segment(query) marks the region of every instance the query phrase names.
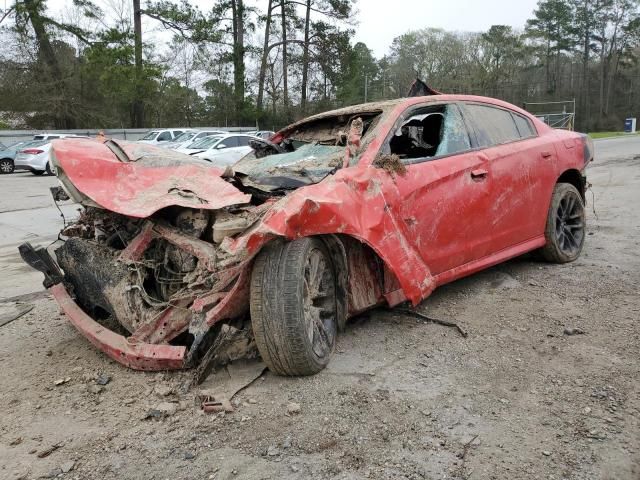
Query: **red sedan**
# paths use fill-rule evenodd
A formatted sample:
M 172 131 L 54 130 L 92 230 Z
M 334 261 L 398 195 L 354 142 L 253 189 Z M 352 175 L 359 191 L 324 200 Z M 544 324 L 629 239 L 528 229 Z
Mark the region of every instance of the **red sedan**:
M 585 135 L 554 130 L 519 108 L 491 98 L 453 95 L 433 95 L 350 107 L 307 118 L 280 131 L 271 140 L 253 142 L 254 152 L 224 172 L 181 153 L 115 140 L 61 140 L 54 142 L 52 162 L 67 194 L 85 208 L 78 221 L 61 232 L 66 240 L 56 251 L 56 262 L 44 251 L 21 245 L 23 259 L 45 273 L 45 284 L 83 335 L 114 359 L 133 368 L 151 370 L 190 367 L 213 357 L 227 361 L 239 353 L 237 347 L 256 348 L 272 371 L 285 375 L 315 374 L 327 365 L 339 331 L 350 317 L 378 305 L 418 304 L 438 286 L 536 249 L 551 262 L 569 262 L 579 257 L 585 238 L 585 167 L 593 158 L 593 145 Z

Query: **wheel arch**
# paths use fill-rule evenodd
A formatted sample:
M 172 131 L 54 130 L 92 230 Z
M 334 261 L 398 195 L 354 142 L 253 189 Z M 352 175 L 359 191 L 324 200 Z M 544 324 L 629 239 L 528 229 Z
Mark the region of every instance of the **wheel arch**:
M 297 238 L 311 237 L 320 239 L 327 248 L 334 263 L 338 293 L 338 329 L 343 332 L 348 318 L 377 305 L 384 301 L 385 285 L 385 270 L 392 271 L 372 245 L 356 236 L 342 233 L 322 234 L 308 235 Z M 272 237 L 263 243 L 256 251 L 255 256 L 268 245 L 274 242 L 283 241 L 293 241 L 297 239 L 277 235 Z
M 586 181 L 584 177 L 580 171 L 576 169 L 568 169 L 563 172 L 559 177 L 556 183 L 567 183 L 573 185 L 577 189 L 581 196 L 583 201 L 585 201 L 585 193 Z

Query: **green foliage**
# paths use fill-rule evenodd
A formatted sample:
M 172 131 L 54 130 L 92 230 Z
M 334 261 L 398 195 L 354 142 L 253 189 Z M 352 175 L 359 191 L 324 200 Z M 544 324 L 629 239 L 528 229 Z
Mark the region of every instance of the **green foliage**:
M 153 0 L 143 3 L 144 24 L 174 33 L 172 49 L 191 49 L 179 59 L 150 42 L 152 36 L 142 31 L 144 54 L 141 70 L 136 68 L 133 25 L 125 10 L 113 11 L 114 3 L 89 0 L 70 0 L 79 14 L 74 21 L 58 19 L 45 0 L 15 0 L 0 10 L 1 33 L 19 48 L 17 54 L 6 48 L 0 57 L 0 111 L 10 112 L 11 119 L 22 116 L 26 125 L 41 128 L 116 127 L 133 125 L 141 116 L 134 112 L 134 106 L 144 105 L 146 126 L 223 126 L 259 124 L 263 128 L 274 128 L 311 113 L 351 104 L 403 96 L 417 76 L 443 92 L 477 94 L 498 97 L 517 104 L 534 101 L 577 99 L 577 122 L 582 128 L 615 130 L 623 118 L 640 109 L 640 93 L 636 83 L 640 75 L 640 27 L 639 0 L 540 0 L 523 33 L 505 25 L 494 25 L 485 32 L 463 33 L 427 28 L 407 32 L 394 39 L 388 54 L 378 60 L 364 43 L 352 43 L 357 12 L 353 0 L 271 0 L 271 12 L 262 11 L 266 5 L 240 0 L 213 0 L 200 9 L 187 0 Z M 282 61 L 286 38 L 287 62 Z

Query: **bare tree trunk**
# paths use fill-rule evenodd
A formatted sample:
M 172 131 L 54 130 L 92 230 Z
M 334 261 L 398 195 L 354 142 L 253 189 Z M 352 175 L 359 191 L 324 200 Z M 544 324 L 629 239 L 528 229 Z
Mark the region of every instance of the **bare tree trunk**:
M 54 82 L 54 88 L 61 103 L 54 114 L 54 118 L 55 126 L 59 128 L 75 128 L 75 120 L 71 115 L 67 107 L 67 97 L 62 72 L 53 48 L 45 25 L 45 21 L 40 14 L 40 2 L 32 0 L 24 0 L 24 6 L 35 34 L 38 50 L 39 60 L 45 63 L 48 70 L 45 75 L 49 75 Z
M 602 122 L 604 115 L 605 91 L 605 74 L 607 70 L 607 63 L 608 63 L 605 50 L 605 46 L 606 42 L 605 37 L 606 33 L 604 30 L 600 32 L 601 38 L 600 70 L 599 75 L 600 76 L 599 83 L 599 108 L 598 125 Z
M 264 98 L 264 86 L 266 74 L 269 46 L 270 31 L 272 18 L 272 6 L 273 0 L 268 0 L 267 15 L 265 27 L 265 32 L 262 55 L 259 76 L 258 85 L 257 108 L 259 112 L 262 110 Z
M 286 14 L 285 1 L 283 0 L 281 2 L 282 39 L 283 50 L 282 54 L 283 82 L 283 96 L 285 116 L 288 122 L 289 116 L 289 101 L 288 86 L 287 43 L 287 35 Z
M 143 74 L 142 51 L 142 39 L 141 16 L 140 0 L 133 0 L 134 28 L 134 45 L 135 67 L 135 96 L 133 104 L 133 127 L 140 128 L 144 127 L 144 104 L 142 98 L 142 78 Z
M 244 83 L 245 79 L 245 72 L 244 57 L 245 53 L 244 38 L 244 9 L 243 0 L 231 0 L 233 28 L 233 37 L 234 41 L 233 50 L 234 78 L 234 89 L 235 111 L 236 122 L 240 123 L 242 119 L 242 114 L 244 105 L 245 87 Z
M 546 88 L 548 94 L 551 90 L 550 66 L 551 56 L 551 51 L 550 40 L 547 40 L 546 58 L 545 63 Z
M 307 0 L 305 23 L 305 34 L 303 50 L 302 82 L 301 89 L 301 107 L 303 115 L 306 111 L 307 95 L 307 89 L 309 65 L 309 52 L 310 20 L 310 16 L 312 0 Z
M 612 86 L 617 76 L 619 68 L 619 55 L 620 54 L 616 53 L 613 58 L 613 62 L 615 66 L 614 68 L 609 68 L 609 78 L 608 80 L 605 98 L 605 114 L 607 115 L 609 114 Z
M 582 72 L 582 79 L 581 86 L 582 90 L 580 95 L 582 108 L 582 112 L 584 116 L 583 128 L 585 129 L 589 128 L 590 107 L 589 102 L 589 69 L 590 51 L 591 29 L 588 7 L 589 7 L 589 0 L 584 0 L 583 4 L 584 12 L 583 11 L 584 17 L 585 27 L 583 39 Z

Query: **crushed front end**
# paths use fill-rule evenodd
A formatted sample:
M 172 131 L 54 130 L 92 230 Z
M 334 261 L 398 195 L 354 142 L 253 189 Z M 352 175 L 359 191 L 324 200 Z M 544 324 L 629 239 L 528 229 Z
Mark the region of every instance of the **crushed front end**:
M 220 242 L 246 229 L 265 208 L 249 206 L 215 211 L 170 207 L 146 219 L 136 219 L 93 207 L 85 208 L 77 221 L 63 230 L 64 243 L 55 250 L 56 263 L 65 274 L 60 273 L 45 251 L 20 247 L 23 258 L 36 269 L 38 261 L 49 266 L 48 286 L 62 309 L 83 335 L 117 361 L 135 369 L 158 370 L 189 367 L 197 364 L 214 340 L 222 320 L 236 331 L 236 336 L 244 338 L 244 351 L 238 348 L 238 337 L 235 343 L 237 355 L 244 355 L 253 349 L 249 326 L 245 319 L 248 308 L 248 258 L 229 255 Z
M 63 229 L 60 236 L 62 242 L 51 255 L 44 249 L 22 244 L 19 251 L 27 263 L 45 274 L 44 282 L 68 318 L 86 338 L 116 361 L 135 369 L 158 370 L 186 368 L 196 365 L 210 351 L 222 329 L 227 340 L 219 349 L 218 356 L 230 360 L 255 352 L 248 317 L 248 278 L 252 257 L 245 248 L 240 252 L 231 249 L 234 238 L 258 221 L 273 203 L 268 200 L 253 204 L 250 195 L 245 195 L 220 178 L 220 172 L 197 164 L 158 164 L 157 151 L 144 147 L 142 156 L 134 157 L 139 146 L 125 145 L 128 162 L 121 162 L 100 142 L 86 141 L 79 145 L 59 143 L 52 159 L 66 194 L 84 207 L 77 220 Z M 136 189 L 130 201 L 125 199 L 131 192 L 126 186 L 129 180 Z M 145 183 L 143 176 L 156 176 L 154 181 Z M 100 166 L 104 177 L 95 181 Z M 86 186 L 91 180 L 101 188 Z M 54 198 L 65 194 L 54 190 Z M 88 150 L 90 158 L 81 157 Z

